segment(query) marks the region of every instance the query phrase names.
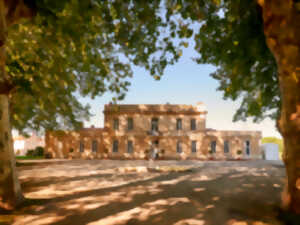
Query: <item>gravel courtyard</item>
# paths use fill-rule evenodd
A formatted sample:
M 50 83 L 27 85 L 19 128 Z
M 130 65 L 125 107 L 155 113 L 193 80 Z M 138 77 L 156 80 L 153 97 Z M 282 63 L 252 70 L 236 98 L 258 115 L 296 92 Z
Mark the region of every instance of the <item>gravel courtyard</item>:
M 30 224 L 43 225 L 49 224 L 62 225 L 80 225 L 85 224 L 94 225 L 99 224 L 103 225 L 122 224 L 133 225 L 137 224 L 182 225 L 251 225 L 282 224 L 278 218 L 280 202 L 280 194 L 283 187 L 285 172 L 282 162 L 248 161 L 221 162 L 217 161 L 206 162 L 196 161 L 158 161 L 154 162 L 142 161 L 92 160 L 64 160 L 58 161 L 46 160 L 22 162 L 18 168 L 23 190 L 27 201 L 26 205 L 10 215 L 0 215 L 0 223 L 19 225 Z M 155 168 L 189 168 L 189 170 L 181 172 L 167 171 L 158 172 L 154 170 L 146 171 L 146 167 Z

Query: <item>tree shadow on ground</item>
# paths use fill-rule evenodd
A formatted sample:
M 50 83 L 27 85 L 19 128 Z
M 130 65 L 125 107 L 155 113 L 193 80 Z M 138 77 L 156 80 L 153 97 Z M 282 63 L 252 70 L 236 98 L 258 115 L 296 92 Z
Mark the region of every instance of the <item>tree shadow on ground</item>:
M 272 173 L 268 173 L 265 168 L 258 168 L 249 170 L 245 167 L 238 171 L 233 168 L 216 175 L 210 172 L 205 168 L 195 169 L 190 173 L 183 172 L 179 173 L 162 173 L 146 178 L 141 174 L 132 174 L 139 178 L 123 184 L 117 184 L 107 187 L 94 188 L 91 182 L 91 187 L 88 181 L 97 179 L 101 182 L 111 176 L 106 174 L 100 175 L 71 177 L 59 177 L 40 180 L 27 181 L 23 183 L 29 191 L 37 185 L 39 189 L 44 190 L 48 183 L 70 183 L 70 193 L 47 199 L 32 199 L 15 213 L 23 217 L 17 218 L 15 224 L 51 224 L 58 225 L 73 224 L 103 224 L 107 225 L 114 224 L 145 224 L 149 225 L 154 224 L 167 225 L 174 224 L 178 225 L 183 224 L 216 225 L 222 224 L 227 225 L 233 225 L 241 221 L 246 225 L 256 225 L 257 221 L 263 224 L 284 224 L 285 219 L 278 209 L 280 204 L 280 193 L 282 189 L 282 178 L 284 174 L 281 168 L 274 167 Z M 73 192 L 72 181 L 82 181 L 87 189 Z M 117 174 L 118 178 L 128 179 L 128 174 Z M 26 221 L 21 219 L 27 217 Z M 274 175 L 279 172 L 278 176 Z

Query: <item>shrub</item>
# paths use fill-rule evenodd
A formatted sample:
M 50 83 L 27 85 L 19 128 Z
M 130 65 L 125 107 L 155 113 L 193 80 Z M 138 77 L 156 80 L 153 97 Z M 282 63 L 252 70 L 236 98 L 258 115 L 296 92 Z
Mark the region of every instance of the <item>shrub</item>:
M 40 146 L 39 146 L 34 149 L 29 149 L 26 154 L 26 156 L 32 156 L 30 157 L 35 156 L 44 156 L 44 148 Z
M 44 148 L 40 146 L 39 146 L 35 148 L 34 153 L 35 156 L 44 156 Z
M 30 150 L 27 150 L 26 156 L 34 156 L 34 150 L 32 149 L 28 149 Z

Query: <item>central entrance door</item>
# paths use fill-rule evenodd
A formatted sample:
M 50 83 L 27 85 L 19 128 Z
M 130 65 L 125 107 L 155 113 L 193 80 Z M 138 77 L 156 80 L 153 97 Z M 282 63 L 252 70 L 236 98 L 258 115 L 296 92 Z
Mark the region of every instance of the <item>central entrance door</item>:
M 157 139 L 154 140 L 153 141 L 152 139 L 150 148 L 151 150 L 151 158 L 153 159 L 157 159 L 159 155 L 159 140 Z

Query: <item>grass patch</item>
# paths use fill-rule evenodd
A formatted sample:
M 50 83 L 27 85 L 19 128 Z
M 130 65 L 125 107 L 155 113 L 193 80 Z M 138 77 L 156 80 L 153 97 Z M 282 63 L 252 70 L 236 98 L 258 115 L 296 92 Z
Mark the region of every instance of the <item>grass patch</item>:
M 16 159 L 19 160 L 31 160 L 40 159 L 44 159 L 44 156 L 16 156 Z

